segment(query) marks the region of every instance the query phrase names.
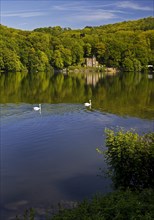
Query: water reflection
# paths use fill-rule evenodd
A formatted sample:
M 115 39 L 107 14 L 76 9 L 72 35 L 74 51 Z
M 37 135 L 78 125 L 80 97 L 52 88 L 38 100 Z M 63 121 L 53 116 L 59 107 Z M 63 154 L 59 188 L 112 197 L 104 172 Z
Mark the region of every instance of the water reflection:
M 148 74 L 148 78 L 151 79 L 153 79 L 153 75 L 152 74 Z
M 42 206 L 46 207 L 50 204 L 57 204 L 60 200 L 73 201 L 79 200 L 92 195 L 97 192 L 105 193 L 111 191 L 110 184 L 112 182 L 104 177 L 100 180 L 97 175 L 100 167 L 106 170 L 106 165 L 101 155 L 96 154 L 96 147 L 101 146 L 104 141 L 103 131 L 107 127 L 109 128 L 119 126 L 128 129 L 133 128 L 140 132 L 147 132 L 153 130 L 153 121 L 138 119 L 141 118 L 152 119 L 154 115 L 154 79 L 148 77 L 148 74 L 130 73 L 121 73 L 115 76 L 105 75 L 103 73 L 69 74 L 37 73 L 30 74 L 24 73 L 9 73 L 7 74 L 0 74 L 1 104 L 1 172 L 2 185 L 1 200 L 2 219 L 10 219 L 5 216 L 14 216 L 25 208 L 31 206 L 37 208 L 38 212 L 42 212 Z M 86 107 L 83 104 L 91 99 L 92 101 L 92 108 Z M 41 107 L 35 112 L 33 107 L 38 107 L 41 102 Z M 120 117 L 116 115 L 131 116 L 137 117 Z
M 94 100 L 93 101 L 93 108 L 97 109 L 104 112 L 108 112 L 120 115 L 126 115 L 139 117 L 144 118 L 150 118 L 150 119 L 154 117 L 154 78 L 153 78 L 147 74 L 135 73 L 120 73 L 117 75 L 112 76 L 110 75 L 107 76 L 102 73 L 84 73 L 59 74 L 55 74 L 47 72 L 45 73 L 39 72 L 31 74 L 27 73 L 10 73 L 6 74 L 2 73 L 0 75 L 1 103 L 19 103 L 21 102 L 34 104 L 35 103 L 81 103 L 81 104 L 90 99 Z

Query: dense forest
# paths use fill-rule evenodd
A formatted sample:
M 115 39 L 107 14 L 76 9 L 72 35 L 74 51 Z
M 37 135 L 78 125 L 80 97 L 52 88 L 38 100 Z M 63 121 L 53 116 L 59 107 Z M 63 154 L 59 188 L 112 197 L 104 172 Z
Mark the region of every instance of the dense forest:
M 85 66 L 85 58 L 92 58 L 94 55 L 101 66 L 113 67 L 127 71 L 139 71 L 146 68 L 148 64 L 154 65 L 154 17 L 148 17 L 142 19 L 131 21 L 126 21 L 118 23 L 94 27 L 88 26 L 82 29 L 73 30 L 69 28 L 61 28 L 60 26 L 39 28 L 32 31 L 25 31 L 11 28 L 1 25 L 0 28 L 1 53 L 0 60 L 0 69 L 3 71 L 27 71 L 32 72 L 49 70 L 50 68 L 61 69 L 71 66 Z

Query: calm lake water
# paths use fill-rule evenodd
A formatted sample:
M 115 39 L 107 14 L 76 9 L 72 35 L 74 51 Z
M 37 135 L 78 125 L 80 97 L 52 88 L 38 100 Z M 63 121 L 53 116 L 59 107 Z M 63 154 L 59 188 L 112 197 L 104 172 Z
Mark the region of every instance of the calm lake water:
M 123 127 L 126 129 L 134 128 L 140 133 L 154 131 L 154 79 L 147 74 L 131 73 L 120 73 L 114 76 L 105 75 L 102 73 L 77 74 L 73 73 L 68 75 L 47 73 L 37 73 L 33 74 L 19 73 L 14 73 L 0 74 L 1 98 L 0 104 L 1 112 L 1 197 L 0 205 L 1 209 L 1 220 L 13 219 L 16 214 L 20 214 L 26 207 L 34 207 L 41 214 L 45 208 L 55 207 L 59 202 L 65 204 L 74 201 L 80 201 L 85 198 L 90 198 L 97 192 L 104 194 L 112 190 L 111 181 L 104 176 L 100 177 L 99 167 L 106 171 L 106 165 L 103 157 L 96 152 L 97 147 L 105 148 L 104 142 L 105 138 L 104 129 L 109 128 Z M 38 105 L 40 103 L 43 105 L 41 111 L 34 111 L 33 107 Z M 92 107 L 88 108 L 83 105 L 90 99 L 92 100 Z

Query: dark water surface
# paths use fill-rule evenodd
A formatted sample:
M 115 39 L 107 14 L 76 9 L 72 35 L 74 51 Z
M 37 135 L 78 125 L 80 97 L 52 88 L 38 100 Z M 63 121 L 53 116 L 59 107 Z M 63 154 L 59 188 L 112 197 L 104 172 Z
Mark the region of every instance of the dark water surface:
M 27 207 L 33 207 L 41 211 L 45 207 L 50 207 L 62 201 L 66 202 L 79 201 L 85 198 L 89 198 L 96 193 L 100 192 L 104 194 L 112 190 L 111 182 L 108 178 L 102 177 L 98 177 L 100 167 L 106 170 L 106 165 L 104 159 L 96 152 L 96 148 L 104 145 L 105 134 L 103 129 L 110 128 L 123 127 L 127 129 L 134 128 L 140 133 L 145 132 L 154 131 L 154 80 L 147 76 L 149 74 L 129 73 L 126 74 L 122 73 L 115 76 L 105 76 L 101 73 L 61 75 L 61 74 L 54 75 L 50 73 L 37 73 L 33 74 L 19 73 L 1 74 L 1 140 L 1 219 L 11 219 Z M 93 100 L 91 109 L 85 107 L 83 103 L 89 99 Z M 32 110 L 34 106 L 38 106 L 40 102 L 42 106 L 41 112 Z

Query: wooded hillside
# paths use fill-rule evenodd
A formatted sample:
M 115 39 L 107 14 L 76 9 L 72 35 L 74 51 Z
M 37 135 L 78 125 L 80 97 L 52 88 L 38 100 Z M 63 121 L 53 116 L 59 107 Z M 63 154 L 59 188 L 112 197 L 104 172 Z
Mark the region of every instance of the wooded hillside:
M 1 45 L 0 68 L 3 71 L 22 71 L 24 70 L 33 72 L 34 71 L 45 71 L 51 67 L 59 69 L 66 68 L 70 66 L 84 66 L 84 58 L 95 56 L 99 64 L 110 67 L 122 68 L 127 71 L 139 71 L 147 67 L 148 63 L 154 65 L 154 17 L 143 18 L 143 19 L 118 23 L 95 27 L 88 26 L 83 29 L 73 30 L 69 28 L 61 28 L 60 26 L 39 28 L 32 31 L 24 31 L 11 28 L 1 25 L 0 28 L 0 41 Z

